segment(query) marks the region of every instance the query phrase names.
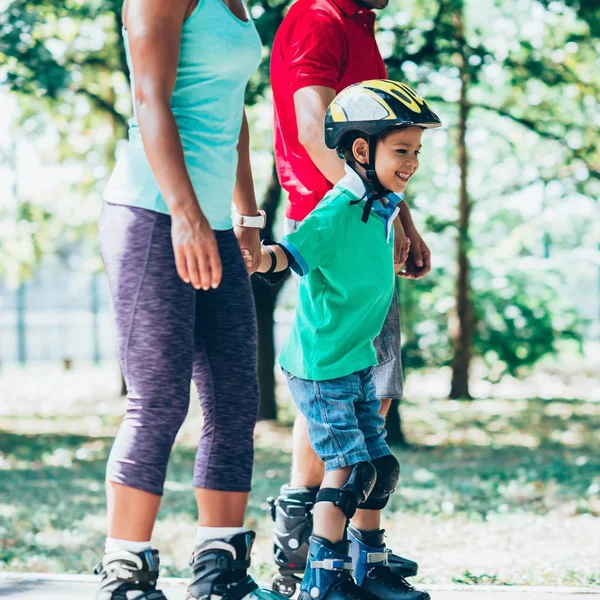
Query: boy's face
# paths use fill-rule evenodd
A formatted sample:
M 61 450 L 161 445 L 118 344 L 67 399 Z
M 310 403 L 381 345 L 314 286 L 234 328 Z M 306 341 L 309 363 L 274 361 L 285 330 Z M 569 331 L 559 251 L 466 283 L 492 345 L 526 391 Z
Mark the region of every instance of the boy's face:
M 423 129 L 418 127 L 409 127 L 394 132 L 379 140 L 376 151 L 375 164 L 377 176 L 382 185 L 393 192 L 400 193 L 404 191 L 408 182 L 419 166 L 419 155 L 421 148 L 421 140 Z

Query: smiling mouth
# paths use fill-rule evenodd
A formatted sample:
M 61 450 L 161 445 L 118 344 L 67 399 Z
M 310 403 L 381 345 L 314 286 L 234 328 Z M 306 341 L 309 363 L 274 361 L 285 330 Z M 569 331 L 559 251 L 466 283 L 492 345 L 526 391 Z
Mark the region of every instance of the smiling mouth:
M 404 182 L 408 182 L 412 175 L 412 173 L 398 173 L 397 171 L 396 176 Z

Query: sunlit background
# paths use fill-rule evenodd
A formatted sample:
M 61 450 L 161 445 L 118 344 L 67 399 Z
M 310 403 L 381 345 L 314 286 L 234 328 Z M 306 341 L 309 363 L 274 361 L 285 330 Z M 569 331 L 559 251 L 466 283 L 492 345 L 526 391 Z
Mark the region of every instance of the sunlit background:
M 391 76 L 416 88 L 443 118 L 445 129 L 425 133 L 421 169 L 406 191 L 414 219 L 432 252 L 433 272 L 420 282 L 400 282 L 406 396 L 390 427 L 403 468 L 402 484 L 394 497 L 387 525 L 390 547 L 420 562 L 423 583 L 600 585 L 600 147 L 600 8 L 590 0 L 393 0 L 379 18 L 378 39 Z M 123 407 L 120 372 L 115 361 L 106 282 L 98 252 L 96 224 L 104 185 L 125 138 L 131 104 L 120 37 L 119 0 L 0 0 L 0 533 L 0 570 L 86 573 L 100 554 L 104 525 L 103 468 Z M 266 497 L 287 480 L 293 407 L 279 374 L 274 385 L 262 374 L 262 419 L 257 429 L 257 464 L 249 521 L 259 532 L 256 572 L 265 577 L 272 574 Z M 175 451 L 156 537 L 167 573 L 184 576 L 194 532 L 191 472 L 200 416 L 195 401 Z M 264 60 L 247 93 L 257 197 L 279 198 L 273 235 L 280 235 L 285 199 L 273 179 L 268 64 L 271 41 L 288 3 L 262 0 L 249 3 L 264 43 Z M 263 336 L 273 320 L 278 348 L 294 315 L 294 285 L 273 291 L 254 283 Z M 262 364 L 269 369 L 274 357 L 262 356 Z M 268 308 L 276 292 L 276 310 Z

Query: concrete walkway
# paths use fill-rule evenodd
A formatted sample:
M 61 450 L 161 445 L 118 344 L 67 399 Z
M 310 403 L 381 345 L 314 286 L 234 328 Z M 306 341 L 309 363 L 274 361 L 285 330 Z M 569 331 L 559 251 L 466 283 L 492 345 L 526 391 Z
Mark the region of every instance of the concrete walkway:
M 13 600 L 93 600 L 97 584 L 97 578 L 84 576 L 33 574 L 0 573 L 0 599 L 9 598 Z M 540 588 L 518 587 L 458 586 L 433 586 L 424 586 L 430 593 L 433 600 L 578 600 L 600 600 L 600 587 L 580 588 Z M 185 600 L 185 581 L 166 578 L 162 583 L 161 588 L 170 600 Z

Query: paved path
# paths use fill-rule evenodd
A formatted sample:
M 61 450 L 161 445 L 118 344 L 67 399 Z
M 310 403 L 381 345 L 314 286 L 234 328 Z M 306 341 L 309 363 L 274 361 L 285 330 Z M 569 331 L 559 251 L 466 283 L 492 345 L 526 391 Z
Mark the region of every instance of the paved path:
M 49 575 L 0 573 L 0 599 L 8 598 L 16 600 L 93 600 L 98 579 L 85 576 L 53 576 Z M 587 600 L 600 600 L 600 587 L 592 588 L 543 588 L 468 586 L 425 586 L 431 594 L 433 600 Z M 171 579 L 165 579 L 161 587 L 171 600 L 185 600 L 185 581 Z

